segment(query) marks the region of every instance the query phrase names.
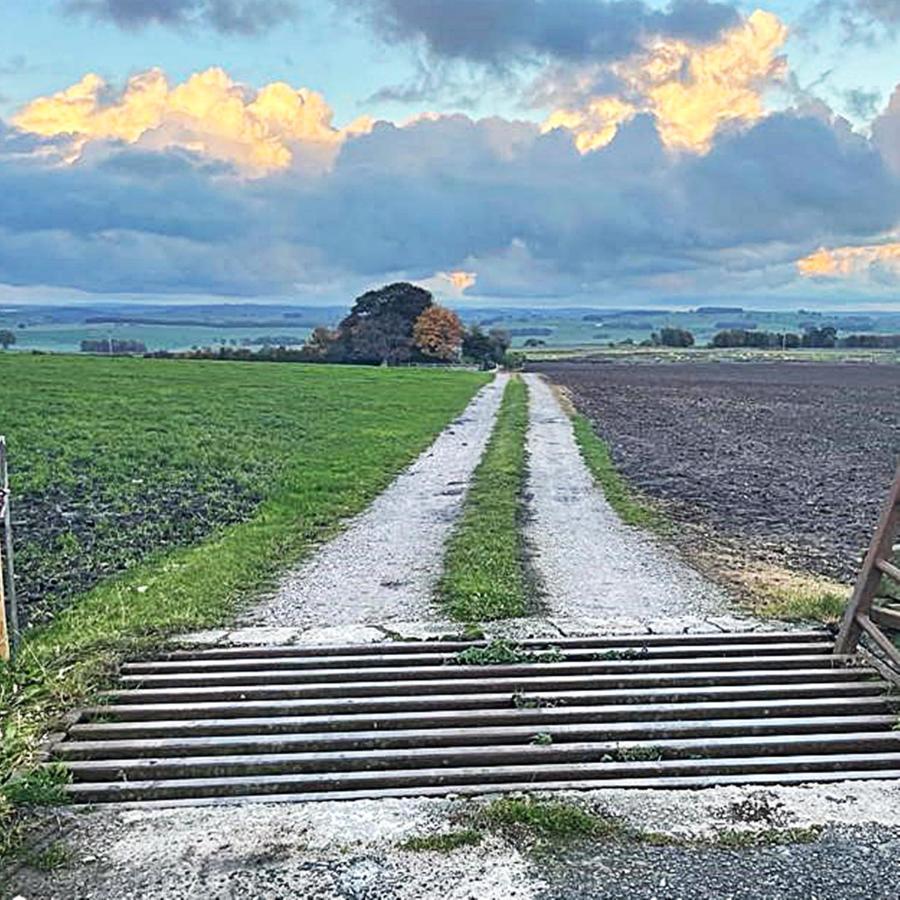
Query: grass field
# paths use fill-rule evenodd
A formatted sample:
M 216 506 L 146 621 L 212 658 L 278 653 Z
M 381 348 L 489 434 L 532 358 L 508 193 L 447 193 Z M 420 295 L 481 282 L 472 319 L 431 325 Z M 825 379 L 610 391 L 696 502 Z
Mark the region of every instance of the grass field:
M 167 633 L 225 622 L 252 593 L 321 538 L 333 533 L 340 519 L 359 511 L 460 412 L 486 377 L 473 373 L 340 367 L 123 359 L 91 359 L 0 354 L 0 431 L 7 434 L 12 466 L 17 558 L 24 609 L 35 624 L 26 634 L 16 665 L 0 670 L 0 718 L 4 723 L 0 778 L 32 750 L 34 737 L 56 712 L 72 705 L 102 681 L 119 654 L 151 646 Z
M 273 334 L 293 337 L 296 345 L 304 342 L 311 329 L 290 324 L 278 326 L 254 325 L 243 326 L 189 325 L 180 324 L 166 325 L 119 323 L 107 325 L 63 324 L 38 325 L 24 330 L 17 330 L 17 347 L 27 350 L 33 349 L 61 353 L 79 352 L 81 340 L 89 339 L 100 340 L 106 339 L 139 341 L 144 343 L 148 351 L 163 350 L 178 351 L 196 347 L 218 346 L 223 342 L 255 341 L 259 337 Z
M 448 544 L 440 588 L 441 597 L 451 615 L 458 620 L 469 623 L 525 615 L 528 589 L 524 547 L 521 530 L 522 494 L 526 472 L 527 389 L 522 379 L 514 377 L 507 384 L 497 421 L 484 455 L 476 470 L 466 500 L 461 519 Z

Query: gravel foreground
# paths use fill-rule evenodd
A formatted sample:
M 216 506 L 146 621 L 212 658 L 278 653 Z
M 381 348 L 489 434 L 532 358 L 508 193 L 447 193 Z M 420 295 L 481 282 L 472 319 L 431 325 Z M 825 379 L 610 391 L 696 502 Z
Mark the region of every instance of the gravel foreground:
M 587 900 L 591 898 L 736 898 L 740 900 L 794 900 L 897 897 L 900 873 L 900 784 L 876 782 L 762 789 L 735 787 L 690 791 L 611 790 L 552 796 L 580 803 L 593 812 L 616 817 L 628 826 L 666 834 L 684 845 L 657 846 L 624 838 L 578 839 L 539 844 L 526 834 L 486 833 L 480 845 L 446 853 L 406 851 L 400 846 L 408 837 L 442 833 L 467 821 L 487 800 L 396 800 L 145 810 L 105 810 L 82 814 L 63 813 L 71 829 L 66 841 L 70 863 L 49 874 L 24 865 L 9 875 L 5 895 L 52 900 L 172 900 L 230 900 L 234 898 L 308 898 L 312 900 L 509 900 Z M 692 844 L 690 840 L 709 839 L 724 828 L 760 831 L 823 825 L 817 841 L 738 850 Z M 763 821 L 742 821 L 735 810 L 764 809 Z
M 464 494 L 490 435 L 508 377 L 503 373 L 480 391 L 461 416 L 442 432 L 430 448 L 338 536 L 320 548 L 304 565 L 287 575 L 275 593 L 244 619 L 246 624 L 269 626 L 302 626 L 376 624 L 401 619 L 438 618 L 430 600 L 441 570 L 443 546 L 460 511 Z
M 528 436 L 529 470 L 528 491 L 531 513 L 525 536 L 534 553 L 532 561 L 546 590 L 546 602 L 552 614 L 575 616 L 607 616 L 643 620 L 693 615 L 714 615 L 728 609 L 725 593 L 640 530 L 623 524 L 596 485 L 580 454 L 570 421 L 549 385 L 536 374 L 525 375 L 530 395 L 530 422 Z

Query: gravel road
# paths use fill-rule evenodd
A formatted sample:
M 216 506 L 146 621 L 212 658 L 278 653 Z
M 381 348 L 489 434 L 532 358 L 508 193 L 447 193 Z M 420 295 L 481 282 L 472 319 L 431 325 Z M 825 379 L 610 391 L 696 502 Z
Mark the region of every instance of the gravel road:
M 623 524 L 596 485 L 578 450 L 571 423 L 549 385 L 537 374 L 526 375 L 530 397 L 530 422 L 528 431 L 530 518 L 525 534 L 534 554 L 533 563 L 547 591 L 546 601 L 552 615 L 610 617 L 642 620 L 714 614 L 728 609 L 723 592 L 640 530 Z
M 441 434 L 431 447 L 337 537 L 321 547 L 307 562 L 288 574 L 275 592 L 245 618 L 245 624 L 272 626 L 335 626 L 439 618 L 430 601 L 441 569 L 443 545 L 460 510 L 465 490 L 487 442 L 500 405 L 507 376 L 501 375 L 478 393 L 462 415 Z

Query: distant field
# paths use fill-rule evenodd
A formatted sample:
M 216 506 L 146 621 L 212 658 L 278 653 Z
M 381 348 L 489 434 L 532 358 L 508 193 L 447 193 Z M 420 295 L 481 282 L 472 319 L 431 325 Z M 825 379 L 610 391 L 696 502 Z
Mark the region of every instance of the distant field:
M 11 457 L 19 594 L 31 621 L 46 620 L 54 610 L 96 583 L 163 550 L 194 544 L 222 527 L 263 514 L 267 503 L 287 504 L 298 535 L 311 536 L 337 517 L 359 508 L 463 406 L 483 379 L 469 373 L 123 359 L 114 360 L 0 354 L 0 432 L 7 435 Z
M 236 343 L 268 336 L 291 336 L 300 343 L 315 325 L 333 326 L 346 314 L 350 299 L 344 306 L 220 304 L 166 306 L 159 304 L 111 303 L 101 305 L 0 307 L 0 329 L 11 329 L 17 335 L 19 348 L 64 352 L 78 351 L 82 339 L 112 338 L 143 341 L 149 350 L 176 350 Z M 601 308 L 500 308 L 480 307 L 468 299 L 456 307 L 468 325 L 510 330 L 513 346 L 520 349 L 528 342 L 540 342 L 528 352 L 606 349 L 609 344 L 632 340 L 636 345 L 667 325 L 692 331 L 698 346 L 705 346 L 716 332 L 727 328 L 802 333 L 807 327 L 833 325 L 842 337 L 852 333 L 900 334 L 900 310 L 858 313 L 793 310 L 757 310 L 734 307 L 702 307 L 688 310 Z
M 591 362 L 563 361 L 529 365 L 572 391 L 575 401 L 610 445 L 616 464 L 634 485 L 665 502 L 674 519 L 708 525 L 715 534 L 728 537 L 750 558 L 844 580 L 852 580 L 891 481 L 900 451 L 900 365 L 826 362 L 781 362 L 709 363 L 671 362 L 620 363 L 608 360 Z
M 590 360 L 594 362 L 661 363 L 687 362 L 696 363 L 739 362 L 769 362 L 774 363 L 797 362 L 812 362 L 900 363 L 900 350 L 876 349 L 809 349 L 783 350 L 734 348 L 720 349 L 701 347 L 686 349 L 656 347 L 644 348 L 614 348 L 604 347 L 595 349 L 546 347 L 526 349 L 527 358 L 534 363 L 566 361 L 576 362 Z
M 243 341 L 256 341 L 259 337 L 276 336 L 293 338 L 292 344 L 303 344 L 311 329 L 283 323 L 269 328 L 265 324 L 245 326 L 165 325 L 127 323 L 111 325 L 78 324 L 38 325 L 16 331 L 17 341 L 16 348 L 24 350 L 34 349 L 53 352 L 78 352 L 82 341 L 88 339 L 101 340 L 106 339 L 142 341 L 149 351 L 160 350 L 177 351 L 225 344 L 241 346 Z

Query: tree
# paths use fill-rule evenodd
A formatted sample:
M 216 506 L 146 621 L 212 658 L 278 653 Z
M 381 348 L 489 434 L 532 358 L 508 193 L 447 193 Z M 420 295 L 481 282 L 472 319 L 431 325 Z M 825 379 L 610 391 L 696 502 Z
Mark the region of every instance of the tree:
M 426 356 L 443 361 L 451 361 L 458 358 L 463 340 L 463 327 L 458 315 L 453 311 L 439 305 L 432 305 L 423 311 L 415 321 L 413 332 L 416 347 Z
M 410 360 L 416 352 L 413 330 L 415 323 L 425 310 L 434 305 L 431 293 L 417 286 L 404 282 L 399 282 L 365 293 L 356 299 L 350 312 L 338 326 L 335 352 L 338 360 L 362 363 L 396 363 Z
M 346 359 L 351 362 L 377 364 L 396 364 L 411 361 L 415 348 L 411 325 L 403 317 L 387 314 L 383 314 L 369 319 L 365 319 L 357 324 L 346 338 L 349 351 Z M 339 346 L 344 337 L 342 331 L 342 337 L 339 341 Z
M 689 331 L 681 328 L 671 327 L 663 327 L 658 334 L 653 335 L 653 343 L 668 347 L 686 348 L 694 345 L 694 335 Z
M 805 331 L 801 339 L 801 345 L 805 348 L 832 348 L 836 346 L 837 341 L 836 337 L 837 333 L 836 329 L 832 326 L 824 326 L 820 328 L 814 327 L 808 327 Z
M 474 325 L 463 335 L 462 352 L 463 357 L 479 364 L 484 368 L 490 368 L 495 365 L 500 364 L 511 343 L 511 337 L 508 331 L 496 328 L 485 334 L 479 325 Z
M 309 335 L 302 351 L 305 358 L 311 361 L 325 362 L 330 361 L 338 361 L 338 332 L 323 326 L 318 326 Z
M 16 336 L 14 332 L 8 329 L 0 330 L 0 345 L 5 351 L 10 346 L 16 344 Z

